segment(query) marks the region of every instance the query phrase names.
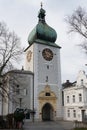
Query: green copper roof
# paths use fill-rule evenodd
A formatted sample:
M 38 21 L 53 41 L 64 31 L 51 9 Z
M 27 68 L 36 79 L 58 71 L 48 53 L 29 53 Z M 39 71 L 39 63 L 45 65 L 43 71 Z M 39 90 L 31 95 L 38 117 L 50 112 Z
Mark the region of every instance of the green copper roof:
M 49 42 L 55 43 L 57 37 L 57 33 L 56 32 L 53 28 L 48 25 L 47 24 L 45 21 L 45 10 L 41 8 L 38 15 L 39 21 L 35 28 L 33 29 L 29 35 L 28 40 L 28 42 L 30 45 L 34 43 L 36 39 L 37 40 L 38 39 L 43 40 Z
M 39 22 L 37 26 L 37 37 L 40 39 L 52 42 L 55 42 L 57 37 L 56 31 L 49 26 L 45 23 L 44 24 L 41 22 Z
M 52 46 L 58 48 L 62 48 L 55 43 L 51 42 L 47 41 L 49 42 L 43 40 L 37 39 L 35 41 L 36 43 L 45 45 Z

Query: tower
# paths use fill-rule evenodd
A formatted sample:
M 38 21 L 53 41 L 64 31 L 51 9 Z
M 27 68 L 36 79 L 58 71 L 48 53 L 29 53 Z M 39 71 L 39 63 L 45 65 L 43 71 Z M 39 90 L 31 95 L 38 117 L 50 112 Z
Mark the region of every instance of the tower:
M 45 10 L 44 10 L 41 5 L 41 8 L 38 15 L 38 23 L 29 35 L 28 40 L 29 45 L 26 49 L 25 51 L 26 53 L 26 60 L 25 69 L 33 72 L 34 74 L 34 86 L 32 86 L 32 92 L 31 92 L 33 99 L 31 108 L 35 110 L 35 119 L 38 120 L 54 120 L 61 119 L 62 117 L 62 109 L 61 90 L 61 79 L 60 60 L 60 47 L 55 43 L 57 36 L 57 35 L 56 31 L 47 24 L 45 20 Z

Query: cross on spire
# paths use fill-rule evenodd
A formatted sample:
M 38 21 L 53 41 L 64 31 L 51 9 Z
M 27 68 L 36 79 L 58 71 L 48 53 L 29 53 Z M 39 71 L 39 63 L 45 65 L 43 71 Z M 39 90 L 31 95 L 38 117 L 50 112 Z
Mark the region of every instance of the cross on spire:
M 43 7 L 43 3 L 41 1 L 41 9 Z
M 43 5 L 41 1 L 41 6 L 40 10 L 38 15 L 39 21 L 45 22 L 45 11 L 42 7 L 43 7 Z

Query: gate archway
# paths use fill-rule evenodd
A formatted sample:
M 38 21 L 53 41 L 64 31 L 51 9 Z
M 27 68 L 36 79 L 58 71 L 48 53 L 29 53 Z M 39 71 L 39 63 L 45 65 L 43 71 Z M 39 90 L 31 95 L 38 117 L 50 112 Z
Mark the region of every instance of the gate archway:
M 53 109 L 50 103 L 47 103 L 43 106 L 42 111 L 42 120 L 45 121 L 49 121 L 53 120 Z

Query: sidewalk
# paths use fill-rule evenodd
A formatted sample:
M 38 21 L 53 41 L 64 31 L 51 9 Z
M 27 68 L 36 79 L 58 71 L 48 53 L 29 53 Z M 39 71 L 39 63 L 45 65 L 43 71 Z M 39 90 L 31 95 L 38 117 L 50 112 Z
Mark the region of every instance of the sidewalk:
M 74 122 L 70 121 L 57 121 L 55 122 L 59 124 L 66 130 L 72 130 L 74 127 Z
M 31 126 L 32 126 L 32 125 L 37 127 L 38 125 L 42 126 L 46 125 L 47 127 L 47 123 L 48 124 L 56 126 L 55 125 L 63 126 L 61 127 L 65 129 L 63 130 L 72 130 L 74 125 L 74 123 L 70 121 L 51 121 L 47 122 L 25 122 L 24 125 L 24 129 L 26 125 L 26 127 Z
M 54 126 L 59 127 L 60 126 L 65 130 L 72 130 L 74 125 L 74 123 L 70 121 L 51 121 L 47 122 L 25 122 L 22 129 L 2 129 L 5 130 L 28 130 L 30 125 L 30 128 L 32 128 L 32 126 L 36 128 L 36 130 L 37 130 L 38 126 L 45 127 L 43 126 L 47 127 L 50 126 Z M 0 130 L 2 130 L 1 128 Z M 59 130 L 59 129 L 58 128 L 58 130 Z

